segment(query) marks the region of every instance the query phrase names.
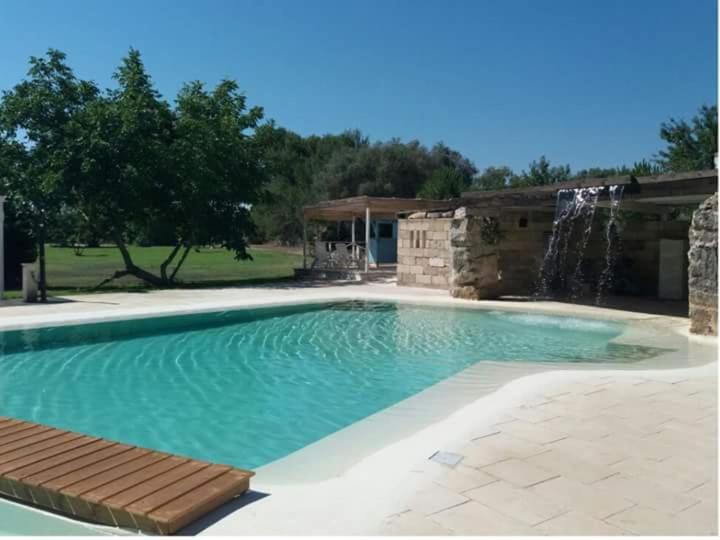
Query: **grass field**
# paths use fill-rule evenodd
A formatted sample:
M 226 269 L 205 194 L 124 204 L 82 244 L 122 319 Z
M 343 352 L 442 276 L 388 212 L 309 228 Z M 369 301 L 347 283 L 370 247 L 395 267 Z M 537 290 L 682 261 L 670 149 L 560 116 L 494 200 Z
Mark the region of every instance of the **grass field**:
M 193 288 L 238 285 L 285 279 L 293 276 L 293 268 L 302 263 L 302 257 L 296 249 L 253 245 L 249 251 L 254 261 L 236 261 L 232 253 L 224 249 L 205 248 L 191 251 L 178 274 L 178 286 Z M 118 248 L 106 247 L 85 249 L 81 256 L 77 256 L 71 248 L 49 247 L 47 251 L 47 278 L 50 295 L 62 295 L 76 293 L 144 290 L 148 288 L 144 283 L 132 277 L 126 277 L 113 281 L 97 291 L 92 291 L 97 285 L 116 271 L 124 269 Z M 161 264 L 172 248 L 163 246 L 159 247 L 131 247 L 131 253 L 134 261 L 139 267 L 157 273 Z M 7 297 L 19 296 L 19 292 L 9 291 Z

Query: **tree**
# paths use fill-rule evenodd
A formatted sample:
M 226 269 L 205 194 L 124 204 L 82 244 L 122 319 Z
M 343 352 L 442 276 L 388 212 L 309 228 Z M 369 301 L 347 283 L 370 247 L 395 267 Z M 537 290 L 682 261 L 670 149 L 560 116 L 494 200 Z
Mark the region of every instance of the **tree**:
M 313 154 L 316 150 L 308 140 L 288 130 L 277 127 L 271 122 L 259 128 L 258 133 L 261 146 L 265 148 L 265 155 L 270 181 L 260 203 L 252 207 L 253 220 L 257 224 L 259 239 L 278 241 L 284 244 L 294 245 L 302 238 L 303 206 L 316 201 L 316 193 L 312 190 L 314 162 L 323 158 Z
M 660 136 L 667 143 L 667 147 L 658 153 L 658 161 L 665 170 L 676 173 L 695 170 L 714 169 L 715 165 L 714 160 L 718 150 L 717 143 L 718 122 L 716 106 L 702 106 L 689 124 L 683 120 L 671 119 L 661 124 Z
M 510 167 L 504 166 L 495 167 L 491 166 L 483 170 L 483 172 L 473 179 L 471 187 L 472 190 L 489 191 L 498 190 L 506 188 L 517 182 L 517 176 Z
M 6 180 L 18 218 L 26 223 L 38 244 L 40 300 L 47 301 L 45 247 L 48 231 L 52 226 L 58 209 L 68 199 L 67 180 L 72 174 L 75 164 L 68 149 L 72 137 L 70 126 L 74 116 L 96 98 L 98 91 L 94 84 L 77 79 L 65 62 L 66 55 L 59 51 L 50 48 L 44 58 L 31 57 L 28 78 L 3 94 L 0 104 L 0 138 L 6 160 L 13 162 Z
M 439 200 L 460 197 L 463 191 L 467 189 L 469 182 L 467 178 L 461 170 L 445 166 L 435 170 L 419 191 L 419 197 L 427 199 L 435 199 Z
M 171 147 L 173 192 L 170 211 L 162 218 L 175 225 L 177 244 L 160 270 L 162 282 L 173 282 L 192 246 L 219 245 L 233 252 L 238 260 L 251 258 L 247 252 L 248 237 L 255 232 L 250 213 L 251 206 L 260 200 L 267 178 L 262 146 L 254 135 L 263 114 L 261 107 L 247 108 L 245 95 L 241 94 L 235 81 L 224 80 L 211 92 L 207 92 L 200 82 L 192 82 L 181 89 L 177 99 L 175 130 L 175 138 Z M 167 268 L 181 249 L 181 254 L 171 274 L 167 274 Z
M 548 185 L 569 180 L 572 177 L 569 165 L 559 166 L 552 166 L 549 161 L 545 156 L 541 156 L 539 160 L 530 163 L 528 171 L 523 171 L 520 176 L 513 180 L 513 187 L 541 186 Z
M 113 276 L 130 275 L 156 285 L 162 284 L 162 279 L 135 264 L 128 249 L 128 245 L 136 235 L 161 219 L 170 211 L 173 192 L 170 180 L 170 163 L 169 148 L 172 141 L 173 117 L 169 105 L 161 99 L 145 69 L 138 51 L 131 49 L 114 75 L 119 87 L 94 100 L 74 121 L 73 153 L 80 163 L 78 174 L 72 177 L 72 192 L 76 203 L 84 218 L 118 246 L 126 269 Z
M 247 259 L 247 237 L 253 230 L 249 207 L 258 201 L 265 176 L 261 150 L 252 133 L 262 116 L 262 110 L 257 107 L 247 110 L 245 99 L 234 81 L 223 81 L 211 92 L 206 91 L 200 82 L 186 84 L 179 93 L 174 111 L 160 96 L 145 69 L 138 51 L 132 49 L 114 75 L 119 87 L 94 102 L 75 122 L 77 133 L 74 151 L 81 161 L 81 172 L 72 187 L 79 207 L 86 219 L 102 230 L 117 245 L 125 266 L 103 283 L 129 274 L 153 285 L 166 286 L 174 282 L 192 247 L 202 245 L 220 245 L 234 252 L 238 259 Z M 172 235 L 172 246 L 157 273 L 137 266 L 127 246 L 140 235 L 161 225 Z

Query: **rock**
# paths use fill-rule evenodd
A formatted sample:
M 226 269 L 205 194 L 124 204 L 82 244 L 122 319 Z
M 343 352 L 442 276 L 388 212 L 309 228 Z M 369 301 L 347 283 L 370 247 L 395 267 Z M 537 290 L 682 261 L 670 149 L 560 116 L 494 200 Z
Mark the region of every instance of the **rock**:
M 422 211 L 421 212 L 417 212 L 411 213 L 408 217 L 408 219 L 422 219 L 426 218 L 426 212 Z
M 718 218 L 718 195 L 715 194 L 702 203 L 694 213 L 690 230 L 690 248 L 688 253 L 689 265 L 688 271 L 689 281 L 689 312 L 691 324 L 690 331 L 697 334 L 710 335 L 717 335 L 717 310 L 718 298 L 717 294 L 718 280 L 717 274 L 718 258 L 717 222 Z

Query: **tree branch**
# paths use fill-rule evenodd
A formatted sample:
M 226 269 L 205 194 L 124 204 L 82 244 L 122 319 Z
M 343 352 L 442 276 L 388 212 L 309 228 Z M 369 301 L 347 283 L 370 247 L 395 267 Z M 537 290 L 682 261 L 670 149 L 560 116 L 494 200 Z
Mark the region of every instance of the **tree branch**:
M 167 272 L 167 268 L 174 259 L 180 249 L 182 244 L 178 243 L 173 249 L 167 258 L 161 263 L 160 268 L 160 273 L 162 281 L 168 281 Z M 175 273 L 173 272 L 173 276 L 169 277 L 171 282 Z
M 116 271 L 111 277 L 107 278 L 94 287 L 92 290 L 95 291 L 101 288 L 105 285 L 116 279 L 123 277 L 131 273 L 126 270 L 121 271 Z
M 189 253 L 192 247 L 191 245 L 186 245 L 183 253 L 178 263 L 175 267 L 170 277 L 170 282 L 174 281 L 176 275 L 183 264 Z

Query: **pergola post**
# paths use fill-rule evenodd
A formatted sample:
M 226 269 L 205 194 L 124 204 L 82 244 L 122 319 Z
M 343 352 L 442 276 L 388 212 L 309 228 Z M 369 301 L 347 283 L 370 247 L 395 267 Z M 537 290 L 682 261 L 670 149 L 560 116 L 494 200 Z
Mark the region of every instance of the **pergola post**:
M 366 210 L 365 222 L 366 244 L 365 260 L 364 271 L 367 273 L 369 270 L 370 243 L 370 224 L 371 214 L 370 207 L 367 205 Z
M 0 300 L 2 299 L 5 290 L 4 275 L 5 264 L 4 257 L 4 205 L 6 198 L 5 196 L 0 196 Z
M 307 221 L 305 217 L 303 217 L 303 269 L 307 269 Z
M 353 259 L 355 260 L 357 259 L 356 236 L 356 229 L 355 216 L 352 216 L 351 221 L 351 235 L 352 245 L 351 243 L 352 255 Z

